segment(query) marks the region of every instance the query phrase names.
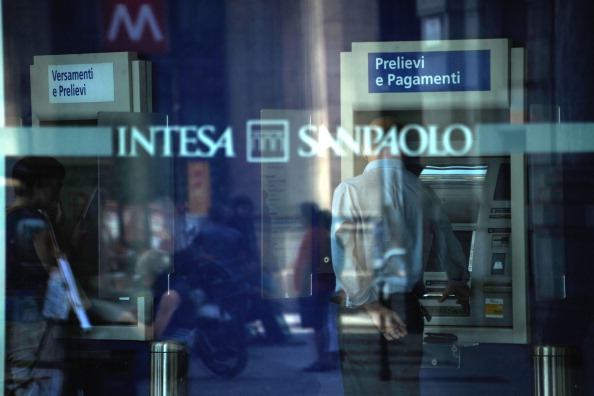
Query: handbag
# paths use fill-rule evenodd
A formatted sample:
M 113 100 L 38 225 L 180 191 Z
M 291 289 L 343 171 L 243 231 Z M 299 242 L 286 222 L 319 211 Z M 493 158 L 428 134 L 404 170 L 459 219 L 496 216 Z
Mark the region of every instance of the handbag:
M 58 269 L 51 272 L 49 277 L 44 300 L 42 314 L 45 319 L 57 321 L 63 321 L 67 319 L 70 311 L 70 304 L 68 296 L 68 289 Z
M 67 257 L 61 251 L 50 219 L 47 213 L 42 212 L 46 220 L 51 242 L 54 248 L 55 256 L 58 266 L 57 270 L 52 271 L 49 282 L 44 303 L 44 311 L 47 304 L 47 315 L 57 315 L 56 319 L 66 319 L 61 316 L 67 316 L 71 307 L 78 319 L 81 329 L 85 331 L 90 330 L 92 326 L 89 320 Z M 65 314 L 63 310 L 66 310 Z

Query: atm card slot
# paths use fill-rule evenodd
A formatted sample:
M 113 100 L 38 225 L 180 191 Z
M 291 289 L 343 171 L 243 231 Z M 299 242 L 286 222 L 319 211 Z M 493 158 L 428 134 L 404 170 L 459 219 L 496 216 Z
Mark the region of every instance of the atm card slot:
M 511 228 L 488 228 L 487 231 L 489 234 L 498 233 L 511 234 L 512 231 Z
M 448 283 L 447 281 L 436 281 L 436 283 L 432 286 L 434 287 L 427 287 L 425 292 L 422 296 L 423 299 L 438 299 L 442 297 L 443 295 L 444 288 L 446 287 Z M 454 298 L 456 297 L 453 293 L 447 296 L 448 297 Z M 436 284 L 440 285 L 438 288 L 434 285 Z M 443 282 L 443 287 L 442 285 L 441 287 L 441 282 Z
M 490 214 L 489 217 L 491 219 L 511 219 L 511 214 Z
M 512 286 L 510 285 L 491 285 L 487 284 L 483 286 L 483 292 L 486 293 L 512 293 Z

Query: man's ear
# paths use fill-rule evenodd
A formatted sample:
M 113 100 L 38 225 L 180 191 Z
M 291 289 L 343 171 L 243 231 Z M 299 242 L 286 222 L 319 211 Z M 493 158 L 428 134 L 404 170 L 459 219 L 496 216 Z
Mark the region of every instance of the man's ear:
M 40 181 L 36 181 L 33 185 L 33 187 L 32 191 L 36 192 L 39 191 L 39 190 L 49 186 L 50 184 L 43 180 L 38 180 Z
M 35 182 L 30 190 L 28 195 L 30 199 L 31 198 L 34 197 L 40 189 L 42 187 L 41 182 L 37 181 L 39 182 Z

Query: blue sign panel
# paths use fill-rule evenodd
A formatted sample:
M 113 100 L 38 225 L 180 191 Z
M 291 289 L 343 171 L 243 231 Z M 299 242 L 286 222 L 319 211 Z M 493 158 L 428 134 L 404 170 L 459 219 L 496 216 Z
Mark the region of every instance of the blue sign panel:
M 369 93 L 439 92 L 462 91 L 489 91 L 491 87 L 490 78 L 491 73 L 490 64 L 490 50 L 470 50 L 466 51 L 449 51 L 368 53 L 368 75 Z

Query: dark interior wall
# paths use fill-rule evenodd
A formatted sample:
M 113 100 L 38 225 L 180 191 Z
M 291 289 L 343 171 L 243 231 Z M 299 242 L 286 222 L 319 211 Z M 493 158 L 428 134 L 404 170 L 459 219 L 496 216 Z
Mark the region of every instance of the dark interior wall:
M 594 95 L 594 47 L 589 43 L 592 36 L 592 23 L 594 16 L 594 9 L 591 2 L 586 0 L 575 0 L 569 1 L 555 0 L 554 23 L 555 40 L 552 44 L 554 51 L 550 61 L 554 61 L 555 69 L 555 90 L 556 100 L 561 108 L 561 121 L 566 122 L 581 122 L 586 121 L 590 122 L 594 120 L 594 112 L 592 112 L 592 99 Z
M 474 9 L 456 9 L 450 12 L 464 22 L 464 13 L 479 13 L 478 30 L 474 32 L 467 26 L 450 30 L 448 39 L 504 37 L 511 38 L 515 44 L 528 48 L 529 102 L 533 104 L 559 104 L 563 121 L 587 121 L 593 118 L 589 105 L 594 76 L 591 72 L 594 61 L 593 47 L 585 44 L 591 32 L 592 8 L 587 0 L 534 0 L 530 1 L 476 2 Z M 168 3 L 170 46 L 169 52 L 161 55 L 144 54 L 155 62 L 157 82 L 155 104 L 157 109 L 189 121 L 223 112 L 218 118 L 224 119 L 226 83 L 225 23 L 243 23 L 226 19 L 228 15 L 224 2 L 176 0 Z M 28 68 L 34 55 L 102 51 L 102 2 L 51 1 L 3 1 L 6 77 L 5 86 L 9 113 L 29 120 L 29 79 Z M 303 58 L 305 49 L 295 28 L 292 38 L 277 29 L 266 34 L 270 43 L 277 41 L 266 54 L 279 71 L 279 76 L 273 75 L 265 106 L 286 102 L 296 108 L 307 101 L 308 92 L 294 92 L 285 98 L 290 76 L 281 76 L 290 68 L 299 82 L 297 89 L 303 91 L 305 72 L 289 62 L 291 58 L 273 55 L 282 51 L 295 59 Z M 421 38 L 420 21 L 416 11 L 417 3 L 413 1 L 392 2 L 383 0 L 378 2 L 379 10 L 378 20 L 380 40 L 416 40 Z M 268 26 L 299 24 L 308 20 L 299 18 L 299 6 L 268 8 Z M 267 18 L 258 14 L 262 23 Z
M 554 88 L 556 105 L 560 108 L 561 122 L 594 122 L 594 114 L 591 103 L 594 98 L 594 47 L 588 44 L 588 39 L 591 35 L 594 12 L 589 1 L 575 0 L 568 2 L 557 0 L 555 4 L 555 36 L 554 47 L 555 83 Z M 594 189 L 591 182 L 594 176 L 594 154 L 567 154 L 563 156 L 563 194 L 565 214 L 565 263 L 569 295 L 583 297 L 589 300 L 590 305 L 594 305 L 594 291 L 589 284 L 588 279 L 591 273 L 591 258 L 594 253 L 591 237 L 594 233 L 594 212 L 591 207 L 594 200 Z M 594 318 L 591 313 L 591 323 Z
M 416 8 L 416 1 L 412 0 L 399 1 L 379 0 L 380 39 L 383 41 L 412 41 L 421 39 L 421 29 L 420 20 L 417 15 Z
M 52 42 L 52 22 L 48 15 L 51 11 L 50 3 L 42 0 L 16 1 L 2 1 L 4 60 L 4 83 L 6 110 L 6 116 L 21 119 L 25 125 L 31 124 L 29 67 L 33 62 L 33 55 L 51 54 Z M 33 29 L 36 34 L 31 34 Z

